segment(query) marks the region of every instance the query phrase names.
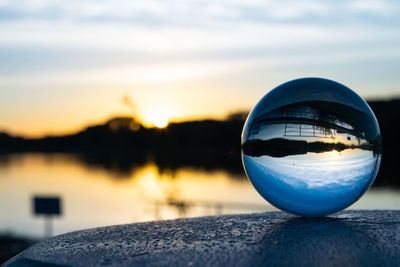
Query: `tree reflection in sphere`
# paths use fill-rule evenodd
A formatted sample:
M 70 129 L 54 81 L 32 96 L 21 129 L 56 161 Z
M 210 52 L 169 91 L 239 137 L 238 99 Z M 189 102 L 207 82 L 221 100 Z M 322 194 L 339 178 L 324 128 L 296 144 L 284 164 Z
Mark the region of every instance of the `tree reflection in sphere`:
M 344 209 L 359 199 L 371 186 L 379 169 L 381 154 L 381 137 L 378 123 L 371 109 L 363 99 L 347 87 L 334 81 L 318 78 L 303 78 L 285 83 L 272 90 L 259 101 L 248 116 L 242 134 L 242 158 L 247 176 L 258 192 L 269 202 L 276 207 L 288 212 L 303 216 L 323 216 Z

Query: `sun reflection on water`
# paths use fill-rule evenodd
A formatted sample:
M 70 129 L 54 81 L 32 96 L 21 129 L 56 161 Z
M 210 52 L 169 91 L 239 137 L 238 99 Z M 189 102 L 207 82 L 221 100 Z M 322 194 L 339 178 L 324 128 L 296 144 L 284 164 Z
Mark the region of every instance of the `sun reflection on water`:
M 254 190 L 245 177 L 230 174 L 224 171 L 208 171 L 185 168 L 174 170 L 162 170 L 153 163 L 136 166 L 129 176 L 125 177 L 116 176 L 111 172 L 101 168 L 89 167 L 84 164 L 77 155 L 53 154 L 21 154 L 7 157 L 0 166 L 0 232 L 8 231 L 20 234 L 41 237 L 43 230 L 43 218 L 33 216 L 31 209 L 31 198 L 35 195 L 56 195 L 62 198 L 62 216 L 54 219 L 54 235 L 74 230 L 109 225 L 163 219 L 243 212 L 253 212 L 273 209 Z M 252 205 L 242 206 L 234 203 L 248 203 Z
M 253 188 L 244 176 L 223 171 L 208 171 L 186 167 L 173 170 L 160 169 L 155 163 L 133 166 L 132 172 L 123 177 L 111 171 L 100 167 L 86 165 L 78 155 L 68 154 L 30 154 L 0 156 L 0 233 L 8 232 L 26 236 L 43 237 L 43 218 L 32 216 L 31 199 L 36 194 L 57 195 L 62 198 L 63 216 L 54 219 L 54 234 L 59 234 L 79 229 L 118 224 L 184 217 L 266 211 L 275 209 L 264 200 Z M 390 198 L 380 197 L 372 192 L 372 207 L 368 200 L 368 195 L 356 204 L 358 208 L 369 207 L 378 208 L 388 204 L 400 203 L 399 194 L 392 194 Z M 321 160 L 332 159 L 333 169 L 335 158 L 346 156 L 347 151 L 338 152 L 331 151 L 326 154 L 314 153 L 313 156 Z M 362 158 L 363 150 L 353 150 L 351 154 L 358 158 Z M 298 163 L 292 159 L 288 164 Z M 392 201 L 397 196 L 398 201 Z

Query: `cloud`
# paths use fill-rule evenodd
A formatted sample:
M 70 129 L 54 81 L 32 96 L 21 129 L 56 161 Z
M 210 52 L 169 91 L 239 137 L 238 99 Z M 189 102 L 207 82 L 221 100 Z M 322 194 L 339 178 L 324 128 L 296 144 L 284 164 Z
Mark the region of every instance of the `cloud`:
M 156 82 L 195 79 L 230 73 L 240 74 L 245 71 L 294 69 L 303 70 L 309 65 L 319 70 L 321 65 L 331 66 L 349 63 L 372 62 L 399 59 L 400 36 L 398 32 L 400 21 L 398 0 L 391 0 L 375 2 L 367 1 L 300 0 L 270 1 L 253 0 L 247 1 L 234 0 L 230 1 L 193 0 L 182 2 L 177 0 L 165 1 L 158 0 L 140 1 L 73 0 L 69 1 L 40 0 L 26 0 L 14 1 L 0 0 L 0 71 L 9 83 L 17 82 L 17 77 L 26 81 L 43 79 L 54 80 L 49 77 L 77 77 L 84 81 L 83 75 L 87 75 L 87 80 L 94 81 L 97 72 L 104 74 L 101 78 L 111 81 L 123 80 L 149 82 L 153 77 Z M 150 75 L 152 67 L 157 74 Z
M 336 184 L 336 186 L 355 186 L 356 182 L 361 180 L 365 182 L 369 179 L 374 168 L 375 159 L 371 151 L 345 150 L 339 154 L 338 152 L 310 153 L 306 155 L 299 155 L 280 158 L 275 158 L 267 156 L 263 156 L 258 158 L 251 158 L 259 167 L 264 169 L 266 173 L 277 173 L 286 183 L 290 184 L 300 182 L 310 188 L 316 188 L 326 186 L 330 184 Z
M 92 0 L 74 0 L 66 1 L 44 0 L 40 1 L 36 0 L 2 1 L 0 5 L 3 20 L 11 17 L 22 19 L 35 19 L 62 20 L 86 22 L 96 21 L 153 25 L 164 25 L 169 24 L 185 26 L 205 26 L 217 23 L 229 22 L 233 19 L 247 21 L 255 20 L 261 22 L 297 21 L 302 20 L 306 22 L 337 22 L 337 18 L 352 20 L 362 20 L 367 22 L 372 20 L 371 16 L 363 17 L 365 11 L 370 15 L 384 16 L 395 15 L 400 7 L 397 0 L 375 1 L 337 1 L 297 0 L 275 1 L 230 1 L 226 0 L 218 1 L 180 1 L 176 0 L 164 1 L 160 0 L 138 1 L 128 1 L 118 0 L 112 1 L 100 0 L 96 1 Z
M 399 5 L 398 1 L 389 1 L 381 0 L 383 1 L 363 0 L 355 0 L 349 2 L 348 5 L 350 9 L 351 10 L 358 13 L 366 13 L 378 15 L 383 16 L 395 15 L 399 10 L 400 5 Z

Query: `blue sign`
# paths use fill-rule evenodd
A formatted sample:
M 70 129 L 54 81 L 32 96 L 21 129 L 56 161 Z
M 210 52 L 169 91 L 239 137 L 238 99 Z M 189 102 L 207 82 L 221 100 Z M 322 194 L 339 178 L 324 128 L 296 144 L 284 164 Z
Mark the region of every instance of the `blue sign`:
M 34 210 L 34 214 L 37 215 L 60 215 L 61 213 L 61 201 L 59 197 L 44 197 L 36 196 L 33 198 Z

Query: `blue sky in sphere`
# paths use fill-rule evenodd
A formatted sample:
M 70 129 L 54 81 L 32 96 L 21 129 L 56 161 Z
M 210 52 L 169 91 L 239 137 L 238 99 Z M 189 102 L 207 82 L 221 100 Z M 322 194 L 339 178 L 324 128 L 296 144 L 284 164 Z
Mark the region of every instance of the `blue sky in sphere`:
M 243 160 L 247 175 L 254 186 L 257 190 L 265 199 L 278 208 L 301 215 L 308 216 L 322 216 L 342 209 L 350 205 L 360 197 L 370 183 L 377 158 L 374 157 L 371 151 L 364 151 L 348 149 L 341 152 L 341 153 L 334 151 L 322 153 L 309 153 L 302 155 L 289 156 L 280 158 L 275 158 L 267 156 L 255 157 L 244 155 Z

